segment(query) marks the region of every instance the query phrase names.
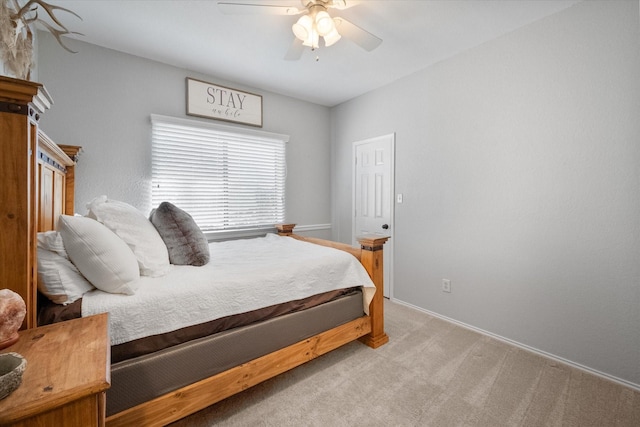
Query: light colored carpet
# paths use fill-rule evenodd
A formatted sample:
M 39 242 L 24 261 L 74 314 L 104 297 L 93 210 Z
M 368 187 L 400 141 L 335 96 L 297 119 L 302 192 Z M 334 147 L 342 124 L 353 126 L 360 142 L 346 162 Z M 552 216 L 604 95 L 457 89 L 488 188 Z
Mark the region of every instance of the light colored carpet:
M 358 342 L 354 342 L 284 374 L 172 424 L 173 427 L 233 426 L 573 426 L 579 427 L 594 426 L 640 426 L 640 393 L 631 389 L 452 324 L 413 309 L 387 301 L 385 305 L 386 330 L 391 339 L 387 345 L 374 350 Z

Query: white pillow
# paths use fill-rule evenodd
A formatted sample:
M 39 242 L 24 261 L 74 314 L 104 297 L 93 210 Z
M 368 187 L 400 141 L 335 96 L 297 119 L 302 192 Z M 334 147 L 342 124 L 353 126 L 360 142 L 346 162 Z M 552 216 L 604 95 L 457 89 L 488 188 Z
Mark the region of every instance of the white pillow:
M 83 277 L 75 266 L 67 259 L 54 252 L 39 247 L 37 248 L 38 258 L 38 279 L 37 284 L 38 290 L 48 298 L 55 303 L 66 305 L 71 303 L 82 297 L 85 293 L 95 288 Z
M 65 247 L 70 259 L 82 274 L 97 288 L 105 292 L 131 295 L 135 293 L 140 275 L 137 261 L 135 256 L 127 244 L 114 233 L 102 224 L 90 218 L 75 216 L 60 215 L 58 226 Z
M 68 259 L 68 255 L 66 252 L 62 238 L 59 232 L 55 231 L 37 232 L 37 247 L 50 251 L 54 252 L 60 256 L 64 258 Z
M 141 275 L 156 277 L 166 274 L 170 267 L 168 251 L 164 242 L 154 226 L 144 214 L 134 207 L 126 203 L 113 200 L 108 200 L 106 196 L 100 196 L 86 205 L 89 211 L 87 216 L 100 222 L 116 234 L 131 248 L 137 259 Z

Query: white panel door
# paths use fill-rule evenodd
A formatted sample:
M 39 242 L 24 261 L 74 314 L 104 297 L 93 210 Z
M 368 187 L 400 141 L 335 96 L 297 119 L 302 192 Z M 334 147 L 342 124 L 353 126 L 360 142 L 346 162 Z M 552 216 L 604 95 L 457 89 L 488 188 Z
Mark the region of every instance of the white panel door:
M 369 235 L 393 236 L 394 172 L 394 148 L 395 136 L 391 134 L 354 143 L 354 182 L 353 221 L 354 243 L 357 244 L 356 236 Z M 391 292 L 393 249 L 393 239 L 389 239 L 384 247 L 384 297 L 390 297 Z

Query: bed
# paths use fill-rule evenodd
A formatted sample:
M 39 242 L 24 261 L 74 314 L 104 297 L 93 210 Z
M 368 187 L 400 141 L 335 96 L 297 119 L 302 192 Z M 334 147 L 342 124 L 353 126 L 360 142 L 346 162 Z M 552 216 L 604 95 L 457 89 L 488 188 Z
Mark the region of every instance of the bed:
M 323 291 L 319 301 L 311 301 L 319 295 L 297 298 L 290 302 L 294 307 L 275 304 L 250 310 L 249 319 L 239 321 L 232 315 L 222 317 L 223 326 L 206 322 L 208 331 L 192 330 L 191 326 L 177 328 L 185 336 L 167 338 L 163 343 L 147 342 L 145 337 L 129 340 L 153 350 L 125 350 L 118 343 L 112 346 L 112 385 L 106 396 L 106 424 L 110 426 L 141 425 L 165 425 L 355 340 L 377 349 L 389 340 L 384 331 L 382 285 L 382 260 L 385 237 L 365 236 L 359 238 L 360 247 L 297 235 L 292 224 L 279 224 L 276 235 L 265 236 L 266 243 L 291 243 L 330 248 L 357 260 L 369 277 L 375 292 L 367 298 L 368 291 L 357 286 Z M 55 144 L 38 127 L 38 119 L 51 105 L 52 101 L 44 86 L 36 83 L 0 77 L 0 114 L 3 131 L 7 130 L 2 159 L 3 186 L 0 192 L 1 225 L 6 238 L 0 243 L 1 281 L 24 298 L 27 308 L 24 328 L 36 327 L 44 300 L 37 291 L 38 236 L 57 227 L 62 214 L 74 215 L 75 164 L 80 148 Z M 297 264 L 285 258 L 278 269 L 292 271 Z M 245 257 L 250 266 L 253 257 L 247 253 Z M 64 321 L 66 315 L 59 315 L 58 320 Z M 135 384 L 145 384 L 142 391 Z

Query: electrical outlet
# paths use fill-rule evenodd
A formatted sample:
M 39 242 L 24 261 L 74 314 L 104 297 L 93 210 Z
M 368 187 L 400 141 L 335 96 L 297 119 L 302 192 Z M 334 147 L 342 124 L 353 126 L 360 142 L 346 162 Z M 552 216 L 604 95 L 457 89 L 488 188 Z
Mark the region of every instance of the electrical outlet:
M 442 279 L 442 291 L 445 292 L 450 293 L 451 291 L 451 281 L 448 279 Z

